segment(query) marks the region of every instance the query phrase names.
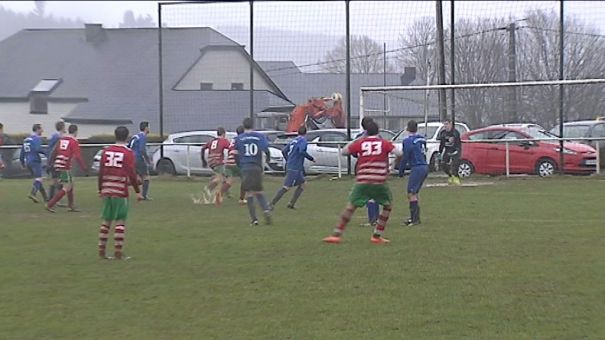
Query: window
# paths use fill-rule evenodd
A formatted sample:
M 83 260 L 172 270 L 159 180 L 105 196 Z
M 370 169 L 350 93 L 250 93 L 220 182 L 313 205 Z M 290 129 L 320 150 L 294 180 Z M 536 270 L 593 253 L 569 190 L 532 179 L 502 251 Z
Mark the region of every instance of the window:
M 231 83 L 231 90 L 244 90 L 244 84 L 242 83 Z
M 205 82 L 201 82 L 200 85 L 200 90 L 204 91 L 213 90 L 213 83 Z
M 590 125 L 564 125 L 563 133 L 565 138 L 574 138 L 587 137 L 590 129 Z M 558 133 L 558 127 L 556 127 L 557 131 Z
M 522 135 L 516 132 L 511 132 L 513 131 L 509 132 L 500 139 L 512 140 L 521 139 L 526 139 L 525 136 Z
M 598 124 L 593 127 L 592 136 L 593 137 L 605 137 L 605 124 Z
M 455 123 L 455 127 L 457 131 L 461 134 L 462 134 L 469 131 L 467 127 L 465 125 L 457 123 Z
M 189 143 L 200 144 L 207 143 L 213 139 L 213 137 L 212 136 L 204 135 L 188 135 L 190 136 L 185 136 L 173 139 L 175 143 Z
M 348 141 L 346 135 L 337 133 L 328 133 L 320 136 L 320 141 L 325 142 L 331 142 L 329 143 L 320 143 L 319 145 L 324 147 L 328 147 L 337 148 L 338 144 L 333 142 L 344 142 Z
M 467 137 L 471 140 L 485 140 L 490 139 L 489 137 L 489 133 L 487 130 L 486 132 L 482 132 L 471 134 Z
M 61 83 L 61 79 L 43 79 L 30 91 L 35 92 L 51 92 Z

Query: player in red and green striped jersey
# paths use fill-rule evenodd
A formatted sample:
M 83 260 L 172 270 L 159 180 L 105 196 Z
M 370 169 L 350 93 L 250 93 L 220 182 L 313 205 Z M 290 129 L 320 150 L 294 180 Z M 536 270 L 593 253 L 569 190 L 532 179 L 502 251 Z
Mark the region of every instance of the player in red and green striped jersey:
M 382 237 L 391 211 L 392 194 L 386 182 L 389 175 L 389 153 L 399 154 L 391 142 L 380 138 L 378 126 L 374 121 L 367 124 L 367 136 L 355 140 L 347 145 L 342 151 L 343 155 L 354 155 L 358 156 L 357 166 L 356 183 L 349 197 L 349 202 L 341 214 L 339 222 L 331 235 L 322 240 L 327 243 L 340 243 L 342 235 L 355 210 L 366 205 L 370 199 L 383 206 L 382 212 L 379 216 L 370 241 L 375 244 L 385 244 L 391 241 Z
M 140 192 L 136 170 L 135 161 L 135 156 L 132 150 L 127 147 L 127 141 L 129 133 L 128 128 L 121 126 L 115 129 L 116 144 L 109 146 L 103 150 L 100 163 L 100 168 L 98 176 L 98 191 L 99 195 L 103 200 L 102 217 L 103 221 L 99 231 L 99 241 L 98 245 L 99 257 L 102 259 L 113 259 L 106 256 L 106 246 L 110 229 L 113 222 L 115 224 L 114 235 L 114 255 L 117 260 L 130 259 L 124 255 L 123 250 L 128 212 L 128 206 L 129 186 L 132 186 L 137 194 L 137 201 L 144 200 L 144 198 Z

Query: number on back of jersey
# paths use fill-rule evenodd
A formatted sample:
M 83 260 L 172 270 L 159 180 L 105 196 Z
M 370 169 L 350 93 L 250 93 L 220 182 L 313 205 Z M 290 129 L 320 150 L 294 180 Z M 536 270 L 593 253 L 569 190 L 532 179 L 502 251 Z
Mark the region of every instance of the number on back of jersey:
M 258 146 L 255 144 L 245 144 L 245 156 L 256 156 L 258 153 Z
M 106 159 L 106 163 L 105 161 L 104 166 L 109 167 L 122 168 L 123 164 L 122 163 L 124 159 L 124 153 L 121 152 L 105 151 Z
M 60 144 L 59 146 L 61 150 L 67 150 L 69 146 L 69 140 L 60 140 Z
M 362 154 L 360 155 L 365 156 L 374 156 L 381 155 L 382 153 L 382 141 L 366 141 L 361 144 Z

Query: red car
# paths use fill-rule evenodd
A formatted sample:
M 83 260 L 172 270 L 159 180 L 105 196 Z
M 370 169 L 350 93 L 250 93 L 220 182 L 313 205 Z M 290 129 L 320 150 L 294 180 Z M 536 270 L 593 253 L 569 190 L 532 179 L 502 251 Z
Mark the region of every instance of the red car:
M 520 139 L 534 139 L 557 138 L 549 133 L 536 128 L 489 127 L 468 132 L 461 136 L 463 144 L 461 162 L 459 169 L 459 176 L 464 177 L 469 176 L 473 173 L 486 174 L 506 174 L 506 147 L 504 141 L 509 140 L 509 170 L 511 174 L 536 174 L 542 177 L 549 176 L 555 173 L 559 166 L 559 140 L 545 141 L 514 141 Z M 584 144 L 569 142 L 564 142 L 564 172 L 572 174 L 588 174 L 596 170 L 596 152 L 594 148 Z M 492 142 L 464 142 L 471 140 L 500 140 L 500 143 Z

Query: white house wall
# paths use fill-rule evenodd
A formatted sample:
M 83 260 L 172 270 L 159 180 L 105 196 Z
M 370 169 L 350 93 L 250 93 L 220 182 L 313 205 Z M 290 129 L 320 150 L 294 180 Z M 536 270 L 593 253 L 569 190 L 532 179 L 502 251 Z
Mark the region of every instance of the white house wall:
M 43 136 L 49 136 L 55 131 L 54 128 L 55 123 L 60 120 L 76 107 L 77 103 L 48 103 L 48 114 L 29 114 L 30 106 L 29 102 L 13 102 L 9 103 L 0 103 L 0 122 L 4 124 L 4 132 L 10 134 L 31 133 L 33 124 L 40 123 L 44 130 Z M 113 134 L 115 127 L 113 126 L 94 124 L 78 124 L 79 130 L 79 137 L 86 138 L 92 135 L 103 134 Z
M 73 110 L 77 104 L 71 103 L 48 103 L 48 114 L 30 114 L 30 102 L 20 102 L 0 103 L 0 120 L 4 125 L 4 132 L 9 134 L 18 133 L 31 133 L 33 124 L 40 123 L 47 132 L 52 133 L 54 130 L 54 124 L 61 119 L 61 117 Z
M 250 73 L 248 61 L 240 51 L 234 50 L 222 50 L 218 51 L 207 51 L 199 61 L 175 87 L 176 90 L 200 90 L 200 83 L 213 83 L 213 90 L 231 90 L 231 83 L 243 83 L 244 89 L 250 89 L 249 75 Z M 274 90 L 262 77 L 260 72 L 254 70 L 254 86 L 255 90 Z

